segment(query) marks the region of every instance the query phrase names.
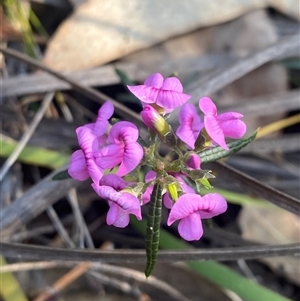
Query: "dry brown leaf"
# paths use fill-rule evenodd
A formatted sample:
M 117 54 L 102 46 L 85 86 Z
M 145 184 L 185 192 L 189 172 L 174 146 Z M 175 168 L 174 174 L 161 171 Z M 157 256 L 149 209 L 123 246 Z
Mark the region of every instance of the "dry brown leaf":
M 239 223 L 242 230 L 242 234 L 245 239 L 254 240 L 266 244 L 277 244 L 300 243 L 300 218 L 297 216 L 291 213 L 274 207 L 273 209 L 267 208 L 261 208 L 245 205 L 239 218 Z M 300 281 L 299 258 L 297 257 L 276 257 L 261 259 L 271 267 L 281 273 L 282 273 L 292 281 L 299 285 Z
M 287 13 L 295 15 L 295 7 L 297 7 L 297 0 L 255 0 L 251 1 L 229 0 L 223 0 L 221 8 L 219 1 L 192 0 L 186 1 L 174 0 L 170 6 L 170 0 L 130 0 L 126 1 L 120 0 L 90 0 L 78 7 L 74 13 L 60 26 L 50 42 L 43 62 L 57 70 L 72 71 L 90 68 L 122 57 L 136 50 L 146 48 L 174 36 L 187 33 L 198 28 L 221 23 L 230 20 L 250 11 L 270 6 L 282 9 L 288 8 Z

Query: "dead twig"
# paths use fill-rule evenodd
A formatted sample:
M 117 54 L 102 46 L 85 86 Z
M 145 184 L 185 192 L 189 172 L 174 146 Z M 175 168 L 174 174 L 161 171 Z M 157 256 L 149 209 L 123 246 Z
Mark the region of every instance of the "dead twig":
M 17 51 L 8 48 L 0 47 L 0 51 L 6 56 L 10 56 L 27 63 L 35 67 L 45 71 L 54 76 L 70 84 L 73 89 L 86 96 L 90 98 L 96 102 L 102 104 L 108 100 L 112 102 L 114 106 L 117 113 L 121 115 L 125 119 L 130 120 L 134 120 L 140 127 L 146 127 L 142 121 L 140 116 L 136 113 L 122 104 L 105 94 L 101 92 L 87 86 L 83 85 L 67 76 L 48 67 L 34 59 L 33 59 L 26 55 Z
M 99 250 L 65 249 L 31 245 L 0 242 L 0 252 L 3 256 L 11 258 L 38 260 L 59 260 L 85 262 L 85 261 L 108 263 L 121 263 L 128 262 L 139 263 L 145 261 L 145 250 L 134 250 L 128 249 L 103 251 Z M 295 244 L 277 245 L 260 245 L 240 247 L 233 247 L 205 249 L 164 250 L 159 251 L 158 261 L 165 262 L 191 261 L 196 260 L 206 260 L 229 261 L 241 259 L 254 259 L 266 257 L 281 256 L 291 255 L 296 256 L 300 255 L 300 244 L 294 243 Z
M 40 107 L 35 115 L 35 116 L 28 128 L 20 140 L 18 144 L 14 150 L 4 163 L 0 171 L 0 181 L 2 181 L 7 172 L 17 159 L 20 154 L 33 134 L 38 125 L 42 119 L 48 107 L 52 101 L 54 94 L 53 92 L 49 92 L 44 98 Z

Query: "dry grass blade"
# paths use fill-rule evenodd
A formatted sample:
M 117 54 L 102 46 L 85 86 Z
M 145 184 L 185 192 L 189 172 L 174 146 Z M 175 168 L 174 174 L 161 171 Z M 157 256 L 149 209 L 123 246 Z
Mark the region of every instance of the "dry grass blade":
M 35 67 L 45 71 L 54 76 L 70 84 L 73 89 L 86 96 L 92 99 L 96 102 L 102 104 L 106 101 L 111 101 L 114 105 L 116 112 L 120 114 L 124 119 L 130 120 L 134 120 L 140 127 L 145 127 L 141 120 L 140 116 L 136 113 L 107 95 L 94 89 L 87 86 L 83 85 L 76 81 L 63 74 L 52 69 L 46 66 L 34 59 L 33 59 L 26 55 L 12 49 L 0 47 L 0 52 L 2 52 L 5 56 L 9 56 L 17 59 L 27 63 Z
M 101 263 L 93 262 L 83 263 L 84 264 L 89 264 L 89 274 L 97 278 L 97 274 L 92 272 L 91 270 L 100 271 L 103 273 L 108 273 L 112 275 L 119 276 L 126 279 L 130 281 L 135 281 L 139 283 L 146 283 L 163 291 L 177 300 L 183 301 L 188 299 L 173 287 L 169 285 L 163 281 L 151 275 L 147 280 L 145 277 L 144 273 L 133 269 L 118 266 L 114 266 Z M 77 264 L 77 262 L 55 261 L 43 261 L 39 262 L 29 262 L 17 263 L 6 265 L 1 268 L 0 273 L 24 271 L 33 270 L 48 269 L 65 267 L 70 268 Z M 102 279 L 100 279 L 102 283 Z
M 70 271 L 57 280 L 51 287 L 51 290 L 47 290 L 41 293 L 38 297 L 33 300 L 35 301 L 43 301 L 48 300 L 52 295 L 57 294 L 82 275 L 92 266 L 92 263 L 88 262 L 83 262 L 75 267 Z
M 282 192 L 261 183 L 257 180 L 231 167 L 226 164 L 219 162 L 212 163 L 214 170 L 218 172 L 222 176 L 226 177 L 226 179 L 231 180 L 243 187 L 247 191 L 256 195 L 256 196 L 264 198 L 269 201 L 280 207 L 289 211 L 297 215 L 300 215 L 300 200 L 297 199 Z
M 72 76 L 72 79 L 85 85 L 86 86 L 106 86 L 120 83 L 120 79 L 116 73 L 115 68 L 123 71 L 131 80 L 143 82 L 148 77 L 150 72 L 158 71 L 153 69 L 154 67 L 147 62 L 142 66 L 139 64 L 127 63 L 122 62 L 107 65 L 92 69 L 77 71 L 70 73 L 65 73 L 63 75 Z M 67 90 L 72 88 L 72 86 L 66 82 L 64 82 L 46 73 L 41 74 L 31 74 L 24 76 L 17 76 L 4 79 L 2 83 L 2 97 L 24 95 L 36 93 L 42 93 L 54 90 Z M 159 65 L 159 71 L 164 74 L 172 74 L 176 70 L 180 74 L 187 72 L 191 73 L 201 71 L 208 71 L 227 64 L 236 60 L 233 56 L 226 54 L 210 55 L 191 57 L 187 59 L 172 59 L 165 61 L 161 61 Z
M 21 244 L 17 244 L 0 242 L 0 253 L 4 256 L 12 258 L 38 260 L 55 260 L 76 261 L 81 262 L 85 261 L 109 263 L 121 263 L 128 262 L 139 263 L 145 261 L 145 250 L 112 250 L 108 251 L 98 250 L 87 250 L 75 249 L 71 250 Z M 300 254 L 300 244 L 289 244 L 285 245 L 259 246 L 233 247 L 210 249 L 193 249 L 160 251 L 159 256 L 159 261 L 164 262 L 171 262 L 197 260 L 207 260 L 228 261 L 242 259 L 253 259 L 267 257 L 291 255 L 295 256 Z
M 246 57 L 228 67 L 225 67 L 223 71 L 217 70 L 206 77 L 194 82 L 186 87 L 186 93 L 190 93 L 194 95 L 209 95 L 217 91 L 238 79 L 250 72 L 266 63 L 278 58 L 284 54 L 298 48 L 300 44 L 299 33 L 292 36 L 285 38 L 274 44 L 264 49 Z
M 220 111 L 234 111 L 239 112 L 248 117 L 255 115 L 256 117 L 269 115 L 270 116 L 274 114 L 290 111 L 294 110 L 299 109 L 300 105 L 299 101 L 300 89 L 294 89 L 296 90 L 286 91 L 270 95 L 266 95 L 254 98 L 244 99 L 242 103 L 236 103 L 236 104 L 224 107 L 220 106 Z
M 288 135 L 285 135 L 281 137 L 271 138 L 267 138 L 263 139 L 255 140 L 240 151 L 240 153 L 257 153 L 261 155 L 264 154 L 269 154 L 274 152 L 274 149 L 275 151 L 284 153 L 287 152 L 299 151 L 300 150 L 299 139 L 299 134 L 292 134 Z M 297 175 L 299 175 L 299 172 L 297 172 Z
M 61 181 L 53 181 L 52 178 L 58 171 L 51 173 L 51 174 L 43 180 L 27 191 L 19 198 L 12 203 L 12 204 L 1 210 L 0 215 L 0 223 L 1 239 L 6 240 L 18 229 L 26 224 L 44 211 L 51 205 L 68 193 L 69 189 L 79 186 L 81 182 L 75 181 L 72 179 Z M 65 166 L 62 170 L 66 168 Z
M 0 171 L 0 181 L 2 181 L 7 172 L 13 164 L 17 159 L 20 154 L 33 134 L 38 125 L 42 119 L 48 107 L 52 101 L 54 94 L 53 92 L 49 92 L 45 97 L 42 102 L 42 103 L 30 125 L 20 140 L 17 146 L 11 154 L 7 159 L 3 165 Z

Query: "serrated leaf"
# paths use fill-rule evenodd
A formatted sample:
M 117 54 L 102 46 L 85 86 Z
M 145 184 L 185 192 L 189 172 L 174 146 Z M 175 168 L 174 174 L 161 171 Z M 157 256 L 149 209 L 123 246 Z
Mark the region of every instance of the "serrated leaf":
M 254 131 L 250 136 L 228 143 L 229 150 L 226 150 L 221 147 L 215 147 L 211 149 L 204 151 L 198 153 L 198 154 L 201 159 L 201 163 L 206 163 L 213 162 L 218 160 L 229 156 L 237 152 L 248 145 L 250 143 L 254 140 L 257 134 L 257 131 Z

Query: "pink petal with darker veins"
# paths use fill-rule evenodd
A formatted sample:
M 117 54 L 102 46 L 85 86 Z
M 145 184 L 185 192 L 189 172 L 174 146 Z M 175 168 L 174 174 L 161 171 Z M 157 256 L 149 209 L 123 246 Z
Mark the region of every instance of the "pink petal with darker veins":
M 143 85 L 140 85 L 136 86 L 127 86 L 130 92 L 133 94 L 143 102 L 146 103 L 155 103 L 159 92 L 159 90 L 155 88 L 149 86 Z
M 100 109 L 99 108 L 97 119 L 93 127 L 93 131 L 97 137 L 102 136 L 107 131 L 109 124 L 108 119 L 110 119 L 112 117 L 114 110 L 113 104 L 112 103 L 108 101 L 109 102 L 104 103 Z
M 213 102 L 209 97 L 204 97 L 199 100 L 199 106 L 201 111 L 206 115 L 208 115 L 207 114 L 216 116 L 217 114 L 217 110 L 216 106 Z
M 120 141 L 129 142 L 136 142 L 139 136 L 139 133 L 137 128 L 133 123 L 125 121 L 121 121 L 112 126 L 112 127 L 109 133 L 108 140 L 108 142 L 113 143 L 119 143 Z
M 96 162 L 101 168 L 105 169 L 109 169 L 113 168 L 122 162 L 123 156 L 124 148 L 123 144 L 118 143 L 120 144 L 112 144 L 105 147 L 104 147 L 97 152 L 95 154 L 95 158 Z
M 125 192 L 117 192 L 116 190 L 109 186 L 103 186 L 95 185 L 93 182 L 92 186 L 95 191 L 100 197 L 116 204 L 123 210 L 130 214 L 132 214 L 136 216 L 138 220 L 142 220 L 141 212 L 141 208 L 139 200 L 133 195 L 129 193 Z
M 156 104 L 165 109 L 166 112 L 168 112 L 179 106 L 180 106 L 187 102 L 191 97 L 190 95 L 170 90 L 160 90 L 159 92 L 156 100 Z
M 221 146 L 223 148 L 226 150 L 228 150 L 229 149 L 225 141 L 225 137 L 222 129 L 218 121 L 215 116 L 209 115 L 205 115 L 204 120 L 204 122 L 205 128 L 207 132 L 211 139 Z
M 166 78 L 163 82 L 163 85 L 161 86 L 161 90 L 171 90 L 176 92 L 180 92 L 180 94 L 183 90 L 183 87 L 179 79 L 175 77 L 168 77 L 170 78 Z
M 112 202 L 110 202 L 110 208 L 107 213 L 106 221 L 108 225 L 112 225 L 119 228 L 124 228 L 128 225 L 130 220 L 129 215 L 129 213 L 124 210 L 116 204 Z
M 202 219 L 211 218 L 220 214 L 224 213 L 227 209 L 228 206 L 226 201 L 224 197 L 219 194 L 215 193 L 210 193 L 208 194 L 207 194 L 202 197 L 202 201 L 201 208 L 199 206 L 199 212 Z
M 122 157 L 122 161 L 120 166 L 116 174 L 120 176 L 123 176 L 129 173 L 135 169 L 138 165 L 143 157 L 143 149 L 140 144 L 136 142 L 126 144 L 124 150 Z
M 199 214 L 197 213 L 193 213 L 180 221 L 178 225 L 178 231 L 181 237 L 187 241 L 199 240 L 202 236 L 203 235 L 203 231 L 201 219 Z
M 81 181 L 87 180 L 89 178 L 89 174 L 87 169 L 86 162 L 84 155 L 85 154 L 81 151 L 83 150 L 77 150 L 71 155 L 69 169 L 68 167 L 68 172 L 71 177 L 76 180 Z
M 177 130 L 176 133 L 177 136 L 190 147 L 194 150 L 194 144 L 200 132 L 204 125 L 201 121 L 200 117 L 197 113 L 195 106 L 191 104 L 186 104 L 182 106 L 182 107 L 179 114 L 179 119 L 180 125 Z
M 94 155 L 97 150 L 98 146 L 98 142 L 97 138 L 93 132 L 88 128 L 84 127 L 80 127 L 76 129 L 76 130 L 78 141 L 79 144 L 84 154 L 86 162 L 87 169 L 91 178 L 92 178 L 93 182 L 94 182 L 98 184 L 103 175 L 103 169 L 99 166 L 96 163 Z
M 144 85 L 156 88 L 156 89 L 160 89 L 163 86 L 164 80 L 163 76 L 159 73 L 155 73 L 151 75 L 145 80 Z
M 126 181 L 120 177 L 114 174 L 108 174 L 104 176 L 103 177 L 100 182 L 100 186 L 109 186 L 116 190 L 117 191 L 119 191 L 125 188 L 126 186 Z
M 178 198 L 178 199 L 173 206 L 171 210 L 168 218 L 167 225 L 169 226 L 174 222 L 177 220 L 182 219 L 187 217 L 191 214 L 198 211 L 198 207 L 201 202 L 201 196 L 194 194 L 187 193 Z
M 230 120 L 222 122 L 220 122 L 220 127 L 222 128 L 223 134 L 227 137 L 231 138 L 236 139 L 242 138 L 246 132 L 247 127 L 245 123 L 242 121 L 238 119 L 234 119 L 236 120 Z

